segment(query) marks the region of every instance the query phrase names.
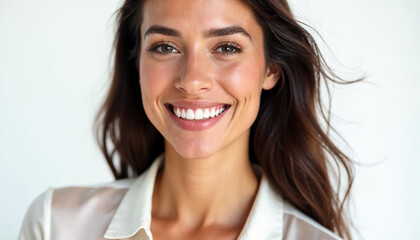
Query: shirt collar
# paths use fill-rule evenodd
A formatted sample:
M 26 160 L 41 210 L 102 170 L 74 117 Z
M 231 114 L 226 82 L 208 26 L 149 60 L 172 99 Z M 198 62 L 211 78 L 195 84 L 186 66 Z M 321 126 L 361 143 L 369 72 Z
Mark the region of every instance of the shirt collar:
M 268 181 L 265 175 L 262 175 L 258 192 L 256 198 L 243 228 L 237 240 L 266 239 L 282 239 L 283 231 L 283 225 L 284 205 L 282 197 L 278 194 Z
M 144 229 L 144 230 L 151 240 L 152 239 L 150 230 L 151 220 L 152 198 L 156 176 L 164 156 L 163 154 L 156 159 L 148 169 L 135 180 L 126 193 L 108 227 L 104 236 L 105 239 L 122 239 L 134 236 L 140 229 Z
M 164 155 L 160 155 L 153 163 L 142 175 L 138 177 L 130 187 L 121 202 L 104 235 L 104 239 L 123 239 L 132 237 L 142 229 L 150 240 L 153 239 L 150 229 L 151 223 L 152 198 L 155 180 L 158 171 L 163 162 Z M 240 234 L 238 240 L 259 239 L 281 239 L 283 232 L 283 224 L 284 204 L 282 198 L 268 182 L 265 175 L 262 175 L 258 192 L 250 213 Z

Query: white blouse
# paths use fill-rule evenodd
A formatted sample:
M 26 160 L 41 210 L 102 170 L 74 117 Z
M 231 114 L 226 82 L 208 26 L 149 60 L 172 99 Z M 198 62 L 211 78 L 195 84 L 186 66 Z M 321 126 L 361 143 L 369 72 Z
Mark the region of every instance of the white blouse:
M 26 214 L 20 233 L 19 240 L 71 240 L 117 239 L 136 240 L 152 240 L 153 236 L 150 230 L 151 222 L 152 197 L 156 175 L 159 169 L 163 164 L 163 155 L 156 159 L 149 169 L 136 179 L 130 179 L 120 180 L 92 187 L 70 187 L 53 189 L 51 188 L 34 200 Z M 330 231 L 298 210 L 282 198 L 268 182 L 267 178 L 262 175 L 258 192 L 249 215 L 238 239 L 243 240 L 254 240 L 258 239 L 265 240 L 336 240 L 341 239 Z

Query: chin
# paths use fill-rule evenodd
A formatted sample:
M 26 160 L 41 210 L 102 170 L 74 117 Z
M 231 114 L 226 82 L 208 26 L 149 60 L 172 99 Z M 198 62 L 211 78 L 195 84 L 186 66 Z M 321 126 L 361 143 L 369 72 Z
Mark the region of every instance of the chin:
M 214 155 L 218 152 L 219 148 L 218 144 L 210 144 L 196 141 L 192 143 L 180 144 L 174 148 L 178 155 L 179 154 L 182 158 L 189 159 L 203 159 L 208 158 Z

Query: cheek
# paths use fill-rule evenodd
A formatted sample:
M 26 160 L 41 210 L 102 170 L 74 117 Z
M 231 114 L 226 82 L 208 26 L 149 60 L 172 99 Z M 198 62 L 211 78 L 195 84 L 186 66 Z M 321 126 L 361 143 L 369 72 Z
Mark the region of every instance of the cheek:
M 259 66 L 256 62 L 248 64 L 240 63 L 236 63 L 226 67 L 223 70 L 219 75 L 222 83 L 221 84 L 226 92 L 234 98 L 236 102 L 234 109 L 235 128 L 240 129 L 249 129 L 255 120 L 257 116 L 260 104 L 260 99 L 262 88 L 262 82 L 264 74 L 263 70 L 263 66 Z
M 157 102 L 159 96 L 163 94 L 166 90 L 166 89 L 170 88 L 172 79 L 175 73 L 173 72 L 174 68 L 170 65 L 148 60 L 140 59 L 139 72 L 140 70 L 140 84 L 142 96 L 144 102 Z
M 165 82 L 166 80 L 162 71 L 158 64 L 154 64 L 147 61 L 142 61 L 141 58 L 139 68 L 140 73 L 139 78 L 140 78 L 139 82 L 141 90 L 141 94 L 144 111 L 149 119 L 159 130 L 159 126 L 155 124 L 158 123 L 160 118 L 158 108 L 160 107 L 158 101 L 164 90 L 166 86 Z
M 146 98 L 142 100 L 147 100 L 148 97 L 155 95 L 154 93 L 157 92 L 160 85 L 156 79 L 160 79 L 159 72 L 160 71 L 156 71 L 156 69 L 147 64 L 140 64 L 140 85 L 142 93 L 143 98 Z
M 225 90 L 233 96 L 239 100 L 240 99 L 254 96 L 255 94 L 259 95 L 261 91 L 262 77 L 262 72 L 261 68 L 256 64 L 249 63 L 249 64 L 239 62 L 230 64 L 220 69 L 218 73 L 218 79 L 221 79 L 221 83 Z

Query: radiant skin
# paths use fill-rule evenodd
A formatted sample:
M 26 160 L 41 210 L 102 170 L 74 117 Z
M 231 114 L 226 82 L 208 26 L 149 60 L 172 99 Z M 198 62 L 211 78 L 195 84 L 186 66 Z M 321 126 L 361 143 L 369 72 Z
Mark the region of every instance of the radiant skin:
M 279 74 L 279 69 L 275 67 L 268 67 L 264 59 L 263 32 L 254 17 L 251 9 L 244 2 L 232 0 L 154 0 L 145 2 L 142 26 L 142 43 L 139 63 L 141 92 L 144 109 L 149 119 L 165 138 L 165 166 L 157 178 L 153 196 L 151 229 L 155 239 L 236 239 L 245 223 L 258 189 L 258 179 L 252 169 L 248 155 L 250 128 L 258 113 L 261 91 L 271 89 L 276 84 Z M 188 109 L 192 110 L 188 118 L 197 116 L 200 120 L 188 120 L 178 116 L 183 109 L 187 116 Z M 218 116 L 210 117 L 212 108 L 225 111 Z M 199 108 L 204 116 L 196 113 Z

